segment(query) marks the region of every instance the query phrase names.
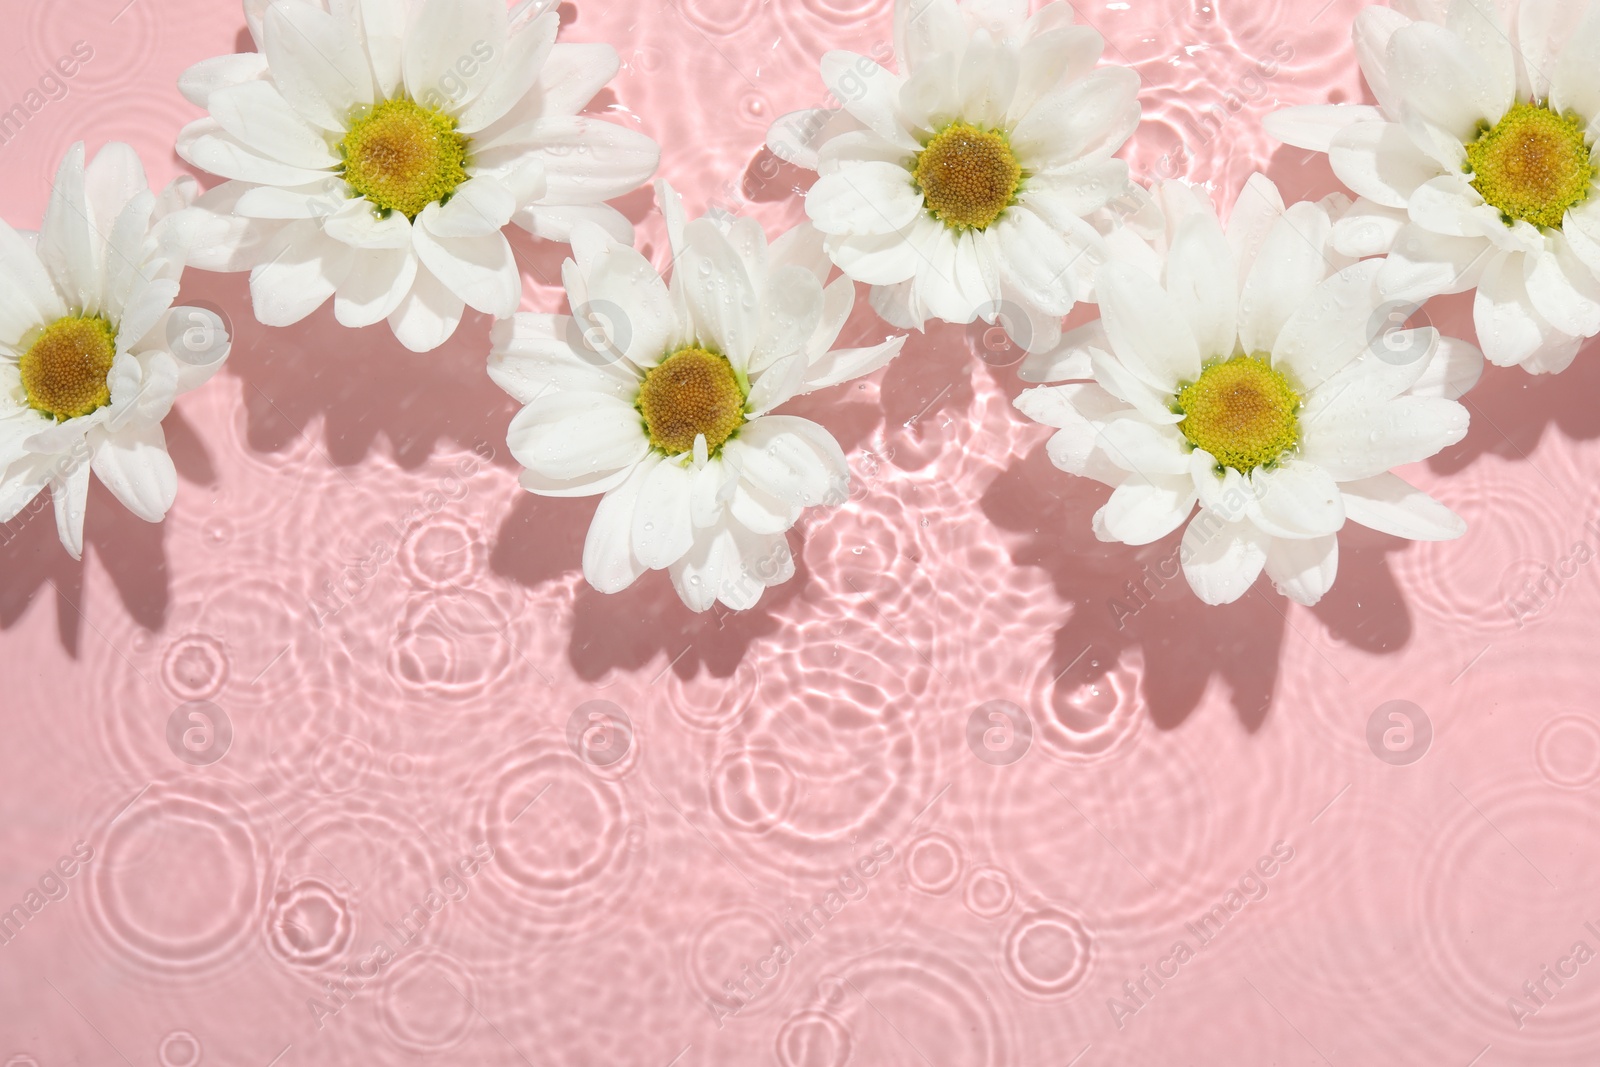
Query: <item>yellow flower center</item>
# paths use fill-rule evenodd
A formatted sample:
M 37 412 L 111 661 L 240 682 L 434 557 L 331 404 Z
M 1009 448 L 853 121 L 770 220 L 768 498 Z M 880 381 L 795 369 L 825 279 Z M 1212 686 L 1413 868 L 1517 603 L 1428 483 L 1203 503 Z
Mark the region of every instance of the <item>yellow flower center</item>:
M 1184 416 L 1178 427 L 1193 445 L 1211 454 L 1220 465 L 1247 473 L 1259 467 L 1271 465 L 1298 444 L 1300 433 L 1297 415 L 1301 401 L 1285 377 L 1262 356 L 1241 355 L 1206 367 L 1198 379 L 1179 390 L 1174 410 Z
M 985 229 L 1013 202 L 1025 176 L 1003 133 L 987 130 L 957 120 L 936 133 L 916 157 L 911 173 L 929 211 L 949 229 Z
M 1516 102 L 1492 128 L 1485 129 L 1475 141 L 1466 146 L 1468 170 L 1474 175 L 1471 184 L 1489 204 L 1499 210 L 1507 226 L 1519 219 L 1544 227 L 1560 227 L 1567 211 L 1585 199 L 1597 173 L 1584 137 L 1582 121 L 1575 114 L 1559 115 L 1542 104 Z
M 343 177 L 356 194 L 367 199 L 385 214 L 397 210 L 413 220 L 429 203 L 444 202 L 467 177 L 465 169 L 471 140 L 457 133 L 454 118 L 408 99 L 391 99 L 358 113 L 338 148 L 344 160 Z
M 50 325 L 19 360 L 21 382 L 30 407 L 59 421 L 87 415 L 110 402 L 108 377 L 116 352 L 116 330 L 106 319 L 95 316 L 75 316 L 60 319 Z
M 693 346 L 678 350 L 647 372 L 636 400 L 652 447 L 670 456 L 692 451 L 697 436 L 704 434 L 709 454 L 714 454 L 744 422 L 746 394 L 732 366 L 724 356 Z

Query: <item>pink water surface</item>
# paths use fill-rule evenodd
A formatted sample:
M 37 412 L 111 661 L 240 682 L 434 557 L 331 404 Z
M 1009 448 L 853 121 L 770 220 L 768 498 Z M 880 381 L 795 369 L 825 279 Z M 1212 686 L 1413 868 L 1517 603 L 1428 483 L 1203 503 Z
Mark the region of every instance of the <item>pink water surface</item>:
M 409 355 L 381 328 L 351 333 L 324 310 L 291 330 L 256 326 L 242 277 L 190 273 L 184 296 L 230 310 L 237 341 L 227 370 L 167 420 L 181 494 L 165 526 L 145 526 L 95 487 L 81 566 L 61 551 L 47 507 L 0 528 L 0 653 L 7 670 L 0 766 L 0 909 L 41 905 L 0 949 L 0 1062 L 12 1067 L 381 1064 L 882 1067 L 1381 1064 L 1590 1065 L 1600 1061 L 1600 963 L 1574 944 L 1600 950 L 1600 722 L 1594 705 L 1600 345 L 1554 380 L 1492 369 L 1469 399 L 1473 430 L 1461 445 L 1407 473 L 1472 524 L 1460 542 L 1416 545 L 1347 527 L 1335 591 L 1308 611 L 1259 586 L 1233 607 L 1204 608 L 1168 573 L 1175 545 L 1101 545 L 1089 529 L 1105 490 L 1050 467 L 1041 430 L 1013 412 L 1015 353 L 983 328 L 930 327 L 882 374 L 798 405 L 842 439 L 857 482 L 848 504 L 809 515 L 795 533 L 798 575 L 747 614 L 686 612 L 660 573 L 608 598 L 577 572 L 592 501 L 538 499 L 519 491 L 503 435 L 514 406 L 484 375 L 489 322 L 473 317 L 441 352 Z M 756 215 L 774 232 L 802 218 L 795 172 L 760 148 L 773 116 L 822 101 L 817 59 L 828 48 L 887 48 L 892 0 L 585 0 L 562 5 L 566 39 L 613 42 L 624 68 L 597 106 L 663 143 L 662 169 L 696 214 L 714 204 Z M 1142 76 L 1145 120 L 1126 153 L 1140 179 L 1178 175 L 1209 184 L 1226 206 L 1246 174 L 1263 168 L 1294 198 L 1337 187 L 1322 158 L 1272 145 L 1259 122 L 1274 106 L 1365 98 L 1346 35 L 1357 0 L 1096 0 L 1077 9 Z M 0 108 L 20 99 L 80 40 L 95 55 L 0 153 L 0 209 L 14 225 L 37 226 L 55 164 L 72 141 L 130 140 L 160 182 L 184 171 L 170 144 L 194 111 L 173 88 L 188 63 L 249 44 L 230 0 L 1 0 Z M 562 248 L 520 240 L 529 309 L 559 310 Z M 623 202 L 652 252 L 665 235 L 643 192 Z M 1436 324 L 1471 335 L 1461 298 L 1426 309 Z M 850 334 L 879 332 L 862 302 Z

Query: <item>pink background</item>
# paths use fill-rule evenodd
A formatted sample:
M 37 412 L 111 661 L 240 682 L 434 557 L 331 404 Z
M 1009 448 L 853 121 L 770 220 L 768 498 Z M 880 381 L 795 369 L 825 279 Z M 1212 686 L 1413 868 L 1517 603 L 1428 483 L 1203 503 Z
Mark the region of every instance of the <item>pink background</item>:
M 1594 676 L 1600 356 L 1591 345 L 1559 379 L 1491 369 L 1469 399 L 1473 429 L 1461 446 L 1404 473 L 1467 517 L 1464 540 L 1416 545 L 1348 527 L 1333 594 L 1308 611 L 1259 586 L 1231 608 L 1203 608 L 1179 582 L 1148 579 L 1175 548 L 1100 545 L 1088 526 L 1105 490 L 1051 468 L 1040 429 L 1013 412 L 1015 354 L 982 328 L 932 327 L 876 378 L 795 405 L 841 438 L 857 481 L 850 503 L 802 520 L 797 577 L 745 615 L 687 613 L 660 573 L 606 598 L 577 573 L 591 503 L 522 494 L 503 440 L 514 406 L 484 375 L 488 321 L 472 316 L 443 351 L 409 355 L 382 329 L 343 331 L 326 308 L 291 330 L 254 324 L 243 277 L 192 272 L 184 294 L 229 310 L 237 338 L 228 368 L 167 420 L 181 494 L 164 526 L 143 525 L 95 486 L 81 566 L 59 548 L 46 501 L 0 530 L 6 742 L 0 749 L 0 910 L 55 894 L 0 951 L 0 1064 L 568 1064 L 695 1065 L 1593 1064 L 1600 1055 L 1600 961 L 1570 957 L 1576 941 L 1600 951 L 1600 742 Z M 595 105 L 663 143 L 662 169 L 696 214 L 715 203 L 758 216 L 774 233 L 802 217 L 795 172 L 761 150 L 772 117 L 823 99 L 816 61 L 827 48 L 887 48 L 891 0 L 589 0 L 562 6 L 565 39 L 615 43 L 624 69 Z M 1210 184 L 1226 207 L 1246 174 L 1263 168 L 1295 199 L 1337 187 L 1322 158 L 1272 145 L 1259 122 L 1276 105 L 1364 98 L 1347 35 L 1356 0 L 1135 0 L 1078 7 L 1144 80 L 1145 119 L 1127 153 L 1140 179 L 1174 174 Z M 95 56 L 0 152 L 0 206 L 13 225 L 36 227 L 57 161 L 74 139 L 131 141 L 158 182 L 183 172 L 170 144 L 194 111 L 173 87 L 189 62 L 248 45 L 238 5 L 222 0 L 1 0 L 0 106 L 19 100 L 80 39 Z M 973 709 L 999 699 L 1026 710 L 1032 747 L 1009 765 L 980 760 L 966 740 Z M 616 763 L 582 762 L 568 742 L 568 717 L 589 700 L 610 701 L 631 723 L 630 747 Z M 1432 746 L 1409 766 L 1378 758 L 1366 735 L 1376 708 L 1409 700 L 1432 722 Z M 176 708 L 200 699 L 232 727 L 231 748 L 207 766 L 179 760 L 166 734 Z M 518 239 L 530 309 L 559 310 L 562 248 Z M 787 930 L 863 862 L 822 933 L 802 943 Z M 642 192 L 622 203 L 653 253 L 665 234 Z M 1143 579 L 1155 599 L 1118 626 L 1111 603 Z M 1459 298 L 1426 309 L 1435 323 L 1471 337 Z M 1218 905 L 1228 920 L 1205 946 L 1187 927 Z M 374 976 L 340 1004 L 324 983 L 364 969 Z M 77 843 L 90 861 L 59 882 L 48 873 Z M 880 331 L 862 303 L 844 342 Z M 408 913 L 429 920 L 408 942 L 393 930 Z M 1544 982 L 1536 1014 L 1522 983 Z

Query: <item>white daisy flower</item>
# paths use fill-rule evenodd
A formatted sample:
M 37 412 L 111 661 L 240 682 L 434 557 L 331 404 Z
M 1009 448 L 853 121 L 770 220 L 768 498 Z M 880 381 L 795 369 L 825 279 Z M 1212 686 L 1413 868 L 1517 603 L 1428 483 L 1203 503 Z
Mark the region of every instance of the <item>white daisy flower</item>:
M 149 522 L 161 522 L 174 500 L 178 483 L 161 424 L 177 396 L 198 386 L 214 374 L 228 354 L 229 340 L 220 317 L 204 309 L 173 306 L 185 260 L 172 219 L 193 199 L 194 180 L 181 178 L 158 197 L 150 191 L 140 159 L 126 144 L 108 143 L 86 168 L 83 143 L 72 146 L 61 164 L 38 235 L 18 231 L 0 220 L 0 522 L 12 520 L 46 486 L 51 490 L 60 542 L 80 559 L 90 471 L 134 514 Z
M 1533 373 L 1556 372 L 1569 366 L 1582 339 L 1600 333 L 1600 73 L 1600 4 L 1579 0 L 1521 0 L 1508 23 L 1493 0 L 1397 0 L 1394 8 L 1368 7 L 1356 17 L 1354 36 L 1360 64 L 1378 104 L 1288 108 L 1267 119 L 1267 130 L 1291 145 L 1328 153 L 1333 170 L 1361 199 L 1334 231 L 1335 246 L 1351 255 L 1389 254 L 1378 283 L 1387 297 L 1414 300 L 1476 288 L 1474 318 L 1485 356 L 1498 365 L 1519 364 Z
M 842 450 L 826 429 L 804 418 L 771 413 L 791 397 L 871 373 L 901 351 L 903 335 L 863 349 L 830 349 L 854 305 L 854 283 L 844 277 L 824 286 L 829 270 L 820 235 L 807 224 L 787 232 L 770 247 L 754 219 L 685 220 L 678 196 L 663 182 L 656 183 L 675 263 L 669 286 L 643 256 L 592 225 L 575 226 L 563 277 L 574 316 L 522 313 L 496 324 L 488 373 L 524 406 L 509 428 L 508 445 L 525 470 L 520 483 L 531 492 L 552 496 L 602 495 L 582 554 L 584 575 L 600 592 L 620 592 L 649 569 L 666 569 L 686 606 L 701 612 L 717 601 L 737 610 L 754 606 L 765 587 L 787 581 L 795 569 L 785 535 L 806 507 L 844 502 L 849 476 Z
M 1060 337 L 1060 320 L 1078 300 L 1090 299 L 1093 270 L 1104 254 L 1101 233 L 1090 219 L 1129 189 L 1127 163 L 1113 158 L 1139 123 L 1138 76 L 1126 67 L 1095 68 L 1105 42 L 1093 29 L 1072 24 L 1072 7 L 1052 2 L 1029 19 L 1025 0 L 896 0 L 894 30 L 899 74 L 853 52 L 831 51 L 821 59 L 822 79 L 842 107 L 794 112 L 779 119 L 768 133 L 768 146 L 777 156 L 820 173 L 805 197 L 806 213 L 826 238 L 827 253 L 847 276 L 872 285 L 872 304 L 891 324 L 918 329 L 928 317 L 956 323 L 1000 319 L 1015 341 L 1034 351 L 1049 349 Z
M 577 114 L 618 69 L 618 56 L 608 44 L 555 44 L 558 19 L 548 0 L 524 0 L 508 13 L 504 0 L 327 0 L 327 7 L 302 0 L 246 1 L 258 52 L 214 57 L 188 70 L 179 83 L 187 98 L 210 113 L 184 129 L 176 146 L 184 160 L 229 180 L 199 199 L 192 264 L 214 270 L 249 270 L 256 317 L 270 326 L 295 324 L 333 296 L 338 322 L 360 328 L 386 319 L 399 341 L 412 351 L 431 351 L 453 335 L 466 306 L 500 318 L 515 312 L 522 281 L 503 227 L 512 222 L 540 237 L 564 241 L 579 220 L 598 224 L 620 240 L 631 240 L 631 224 L 604 202 L 643 185 L 658 165 L 659 147 L 645 135 Z
M 1245 186 L 1225 234 L 1207 197 L 1175 181 L 1156 189 L 1168 219 L 1167 236 L 1138 256 L 1119 253 L 1096 277 L 1102 318 L 1068 334 L 1055 352 L 1028 357 L 1021 370 L 1026 379 L 1076 383 L 1024 391 L 1015 404 L 1026 416 L 1058 430 L 1047 447 L 1054 465 L 1112 486 L 1111 497 L 1093 518 L 1098 538 L 1138 545 L 1156 541 L 1187 523 L 1178 554 L 1187 579 L 1201 600 L 1214 604 L 1236 601 L 1265 569 L 1282 594 L 1302 604 L 1315 604 L 1335 579 L 1338 531 L 1347 519 L 1396 536 L 1422 540 L 1458 538 L 1466 528 L 1458 517 L 1389 470 L 1428 457 L 1466 434 L 1468 412 L 1454 399 L 1476 382 L 1483 356 L 1470 345 L 1440 337 L 1432 327 L 1378 335 L 1383 300 L 1373 283 L 1381 261 L 1350 262 L 1330 246 L 1335 213 L 1349 202 L 1298 203 L 1286 209 L 1272 182 L 1257 174 Z

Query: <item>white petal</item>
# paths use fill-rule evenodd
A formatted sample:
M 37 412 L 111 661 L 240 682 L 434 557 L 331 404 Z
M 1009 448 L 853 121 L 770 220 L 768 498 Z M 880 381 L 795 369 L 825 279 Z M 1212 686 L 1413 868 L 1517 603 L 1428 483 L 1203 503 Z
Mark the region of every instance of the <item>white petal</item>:
M 1338 553 L 1337 536 L 1330 534 L 1322 537 L 1307 539 L 1274 538 L 1270 544 L 1265 562 L 1265 570 L 1279 592 L 1294 602 L 1307 606 L 1315 605 L 1331 587 L 1337 571 Z
M 848 483 L 848 469 L 842 450 L 827 430 L 808 420 L 792 416 L 769 415 L 751 421 L 741 428 L 737 437 L 724 445 L 724 461 L 745 480 L 788 504 L 806 507 L 816 506 L 836 497 Z
M 681 280 L 700 338 L 712 344 L 741 372 L 747 367 L 759 329 L 755 290 L 738 255 L 711 221 L 701 218 L 688 224 L 685 230 L 686 248 L 675 269 L 675 281 Z
M 1447 508 L 1394 474 L 1386 472 L 1370 478 L 1341 484 L 1347 516 L 1352 521 L 1381 532 L 1408 539 L 1432 541 L 1458 538 L 1466 532 L 1466 523 Z
M 640 461 L 649 449 L 638 412 L 627 402 L 601 392 L 548 392 L 533 399 L 512 419 L 506 440 L 514 457 L 525 467 L 553 480 L 565 480 L 613 470 Z
M 1179 382 L 1196 380 L 1201 372 L 1201 352 L 1185 317 L 1176 302 L 1147 275 L 1142 272 L 1113 262 L 1100 269 L 1096 284 L 1106 333 L 1119 361 L 1154 390 L 1173 394 Z
M 1510 43 L 1509 28 L 1501 17 L 1494 0 L 1453 0 L 1446 9 L 1445 25 L 1466 47 L 1472 59 L 1471 65 L 1481 77 L 1491 118 L 1496 118 L 1514 103 L 1517 87 L 1516 58 Z
M 1070 311 L 1075 301 L 1068 272 L 1077 253 L 1050 227 L 1026 206 L 1019 205 L 1006 211 L 993 229 L 999 248 L 1002 280 L 1035 306 L 1058 317 Z
M 955 0 L 897 0 L 894 21 L 894 53 L 908 69 L 917 67 L 936 57 L 959 51 L 966 43 L 966 32 Z
M 887 234 L 899 232 L 923 212 L 923 201 L 909 174 L 903 167 L 887 162 L 864 162 L 842 168 L 821 177 L 805 195 L 806 212 L 819 231 L 830 234 Z
M 101 441 L 94 450 L 92 469 L 101 482 L 135 515 L 148 522 L 160 522 L 174 502 L 177 489 L 176 470 L 167 451 L 164 434 L 159 422 L 129 426 Z
M 1011 144 L 1033 169 L 1045 171 L 1081 161 L 1105 159 L 1122 147 L 1140 121 L 1138 98 L 1139 77 L 1126 67 L 1103 67 L 1076 81 L 1046 94 L 1011 133 Z
M 338 286 L 335 301 L 335 315 L 338 322 L 346 327 L 361 328 L 383 321 L 396 310 L 411 288 L 416 278 L 418 267 L 417 257 L 410 249 L 376 249 L 356 251 L 350 270 Z
M 506 116 L 532 89 L 537 82 L 539 73 L 554 43 L 559 21 L 556 11 L 547 11 L 509 38 L 504 57 L 495 62 L 481 93 L 457 116 L 459 129 L 466 134 L 476 133 Z
M 805 354 L 807 343 L 821 323 L 824 304 L 823 290 L 813 273 L 801 267 L 786 266 L 767 276 L 760 309 L 760 324 L 750 364 L 751 374 L 766 369 L 776 358 L 792 353 Z
M 639 389 L 639 378 L 624 362 L 591 345 L 583 335 L 580 324 L 566 315 L 522 313 L 494 323 L 488 373 L 494 382 L 524 405 L 548 391 L 575 391 L 607 393 L 632 405 Z
M 364 39 L 368 58 L 379 96 L 384 99 L 395 98 L 403 87 L 403 56 L 409 0 L 356 0 L 360 10 L 361 34 Z
M 1401 209 L 1386 207 L 1364 197 L 1359 199 L 1334 223 L 1331 241 L 1333 247 L 1339 254 L 1358 259 L 1387 253 L 1394 245 L 1409 216 Z
M 412 246 L 412 223 L 401 213 L 396 211 L 383 215 L 368 201 L 362 198 L 349 199 L 332 215 L 320 221 L 322 232 L 335 241 L 360 249 L 399 249 L 410 250 Z
M 1018 377 L 1025 382 L 1057 382 L 1092 378 L 1094 376 L 1091 351 L 1096 349 L 1108 355 L 1110 351 L 1110 343 L 1100 319 L 1095 319 L 1068 332 L 1050 349 L 1029 353 L 1017 368 Z
M 546 190 L 538 202 L 543 205 L 594 204 L 620 196 L 642 186 L 655 173 L 660 157 L 660 147 L 646 135 L 600 119 L 582 116 L 544 119 L 505 136 L 500 146 L 480 149 L 480 166 L 498 165 L 532 151 L 544 167 Z
M 129 296 L 118 325 L 116 349 L 118 354 L 127 352 L 144 340 L 165 316 L 179 290 L 179 282 L 168 279 L 158 279 L 137 286 Z
M 1203 510 L 1185 530 L 1180 549 L 1180 558 L 1185 575 L 1192 589 L 1203 602 L 1214 605 L 1234 602 L 1247 592 L 1265 566 L 1270 538 L 1249 521 L 1226 522 Z
M 403 346 L 414 352 L 430 351 L 440 346 L 452 336 L 459 324 L 465 303 L 427 269 L 419 266 L 415 282 L 398 307 L 388 318 L 391 330 Z
M 1305 202 L 1294 204 L 1272 225 L 1241 290 L 1239 309 L 1239 340 L 1246 352 L 1271 352 L 1286 322 L 1331 271 L 1326 254 L 1332 226 L 1325 211 Z
M 1329 148 L 1329 162 L 1336 175 L 1355 192 L 1378 204 L 1393 208 L 1404 208 L 1413 192 L 1422 184 L 1439 176 L 1442 168 L 1414 144 L 1404 127 L 1395 122 L 1356 122 L 1334 135 Z
M 1573 111 L 1590 122 L 1600 117 L 1600 10 L 1592 3 L 1585 5 L 1571 5 L 1585 11 L 1571 37 L 1566 40 L 1551 76 L 1550 106 L 1559 113 Z
M 1184 474 L 1189 468 L 1188 446 L 1180 433 L 1170 425 L 1153 425 L 1135 415 L 1107 420 L 1100 428 L 1100 446 L 1111 460 L 1128 471 L 1155 480 L 1158 476 Z
M 556 43 L 539 73 L 537 84 L 540 114 L 546 117 L 575 114 L 588 104 L 598 91 L 617 74 L 620 64 L 616 50 L 607 43 Z
M 83 533 L 89 477 L 91 472 L 90 463 L 79 461 L 68 471 L 55 473 L 50 479 L 58 536 L 63 546 L 74 559 L 82 559 Z
M 266 56 L 260 52 L 251 51 L 234 54 L 226 54 L 208 58 L 192 65 L 178 77 L 178 90 L 189 102 L 201 108 L 206 108 L 210 94 L 218 89 L 267 76 L 269 68 Z
M 1558 69 L 1560 57 L 1577 35 L 1579 26 L 1591 9 L 1591 5 L 1563 0 L 1522 0 L 1517 6 L 1516 40 L 1522 66 L 1521 95 L 1524 99 L 1545 99 L 1552 95 L 1552 81 Z
M 1115 489 L 1106 503 L 1093 516 L 1093 530 L 1101 541 L 1117 541 L 1132 545 L 1149 544 L 1162 538 L 1180 526 L 1193 510 L 1197 498 L 1192 480 L 1186 476 L 1160 477 L 1153 481 L 1135 475 Z
M 1276 537 L 1315 537 L 1333 533 L 1343 525 L 1345 517 L 1341 494 L 1332 476 L 1315 464 L 1291 459 L 1274 468 L 1256 471 L 1250 479 L 1259 509 L 1258 524 Z
M 694 472 L 670 458 L 654 466 L 641 485 L 634 509 L 631 539 L 632 555 L 647 568 L 656 569 L 668 567 L 688 552 L 694 542 L 694 528 L 690 512 L 691 489 Z
M 66 313 L 66 307 L 34 248 L 7 223 L 0 218 L 0 330 L 0 340 L 14 344 L 29 330 L 63 317 Z
M 808 392 L 853 380 L 871 373 L 883 366 L 900 353 L 906 340 L 901 334 L 876 345 L 860 348 L 830 350 L 810 363 L 801 392 Z
M 1474 322 L 1484 354 L 1493 364 L 1505 366 L 1520 363 L 1541 346 L 1553 332 L 1549 324 L 1533 307 L 1527 293 L 1521 256 L 1503 255 L 1494 259 L 1484 271 L 1474 297 Z
M 101 239 L 91 229 L 84 187 L 84 145 L 79 141 L 69 149 L 58 170 L 38 238 L 40 258 L 51 271 L 57 286 L 69 305 L 78 309 L 99 311 L 103 254 Z
M 1483 371 L 1484 357 L 1481 351 L 1474 345 L 1456 338 L 1441 337 L 1433 356 L 1411 389 L 1413 395 L 1439 397 L 1456 401 L 1476 385 Z
M 1019 51 L 1017 87 L 1007 114 L 1008 120 L 1013 123 L 1020 120 L 1042 97 L 1059 85 L 1081 78 L 1094 68 L 1104 48 L 1104 42 L 1099 33 L 1087 26 L 1066 25 L 1049 29 L 1032 36 Z
M 1481 122 L 1492 126 L 1511 104 L 1509 89 L 1481 67 L 1476 56 L 1461 39 L 1443 27 L 1427 22 L 1417 22 L 1396 31 L 1390 41 L 1389 77 L 1393 86 L 1422 117 L 1464 143 L 1473 139 Z
M 287 326 L 302 320 L 332 296 L 353 262 L 353 250 L 345 245 L 323 238 L 311 220 L 293 224 L 284 233 L 283 246 L 273 259 L 254 268 L 250 277 L 252 300 L 257 319 L 266 325 Z
M 310 3 L 275 3 L 267 9 L 263 22 L 264 47 L 275 86 L 302 117 L 324 129 L 342 134 L 353 109 L 372 102 L 374 95 L 371 73 L 365 55 L 350 26 Z
M 633 519 L 639 493 L 654 467 L 662 461 L 658 457 L 652 456 L 634 466 L 631 473 L 621 484 L 607 492 L 602 498 L 591 521 L 583 552 L 583 569 L 585 577 L 594 588 L 605 593 L 614 593 L 626 588 L 648 569 L 634 556 L 631 548 Z
M 1548 252 L 1524 257 L 1527 293 L 1533 306 L 1556 330 L 1575 336 L 1589 337 L 1600 331 L 1600 284 L 1574 253 L 1566 239 L 1554 238 L 1548 242 Z
M 1414 225 L 1407 225 L 1399 232 L 1378 276 L 1379 291 L 1388 299 L 1421 301 L 1432 296 L 1464 291 L 1478 284 L 1496 256 L 1494 246 L 1481 239 L 1452 237 L 1435 234 Z
M 1347 104 L 1292 106 L 1267 115 L 1263 119 L 1263 127 L 1269 135 L 1286 144 L 1307 150 L 1326 153 L 1330 151 L 1335 135 L 1357 122 L 1382 122 L 1382 116 L 1378 108 L 1369 105 Z
M 0 522 L 9 522 L 50 484 L 52 463 L 49 457 L 36 455 L 20 456 L 8 464 L 0 462 Z M 11 423 L 22 423 L 26 417 L 0 420 L 0 433 L 10 437 L 15 431 Z M 25 426 L 20 429 L 26 434 L 31 427 Z M 8 447 L 7 456 L 11 455 L 13 450 Z
M 463 3 L 458 0 L 423 0 L 407 31 L 402 61 L 407 95 L 427 106 L 458 110 L 471 102 L 484 88 L 497 59 L 496 48 L 504 52 L 508 38 L 508 17 L 505 4 Z M 491 57 L 486 62 L 482 55 L 486 49 Z
M 967 44 L 957 76 L 957 94 L 961 101 L 962 114 L 970 121 L 989 127 L 998 126 L 1004 122 L 1017 85 L 1019 71 L 1015 51 L 997 42 L 987 34 L 978 34 Z
M 455 189 L 447 203 L 428 205 L 418 217 L 418 221 L 437 237 L 481 237 L 496 233 L 508 224 L 517 207 L 515 197 L 496 179 L 474 176 Z
M 290 186 L 306 186 L 328 178 L 329 171 L 301 167 L 263 157 L 225 131 L 214 119 L 204 118 L 191 123 L 180 134 L 176 148 L 182 158 L 200 168 L 223 177 L 258 184 Z
M 900 79 L 872 60 L 847 51 L 829 51 L 822 56 L 820 66 L 823 83 L 849 113 L 880 136 L 910 152 L 916 152 L 920 147 L 902 127 L 896 113 L 896 96 Z
M 1329 410 L 1303 424 L 1302 447 L 1305 460 L 1320 466 L 1340 482 L 1367 478 L 1397 466 L 1426 459 L 1465 436 L 1468 420 L 1466 409 L 1456 402 L 1432 397 L 1402 396 L 1388 403 L 1370 407 L 1359 404 Z
M 993 234 L 969 230 L 958 235 L 925 218 L 919 221 L 918 232 L 924 239 L 917 248 L 923 260 L 918 267 L 916 279 L 916 296 L 930 316 L 954 323 L 971 322 L 981 314 L 993 314 L 998 305 L 998 265 L 995 261 Z
M 507 317 L 515 312 L 521 297 L 521 278 L 511 247 L 503 234 L 496 232 L 480 237 L 438 237 L 429 232 L 431 227 L 425 223 L 413 228 L 413 244 L 421 264 L 448 289 L 470 307 L 497 318 Z M 436 210 L 438 205 L 430 205 L 424 210 L 423 217 Z
M 235 86 L 220 89 L 211 94 L 208 110 L 224 130 L 253 152 L 269 159 L 310 170 L 332 170 L 340 165 L 340 157 L 330 146 L 327 132 L 310 124 L 292 108 L 276 87 L 268 81 L 250 80 Z
M 1278 335 L 1271 359 L 1275 367 L 1288 370 L 1295 384 L 1306 391 L 1316 389 L 1369 348 L 1387 322 L 1375 317 L 1380 300 L 1374 281 L 1381 265 L 1376 261 L 1367 261 L 1348 267 L 1319 284 L 1287 320 Z
M 1165 288 L 1189 325 L 1202 359 L 1232 356 L 1236 345 L 1237 273 L 1233 254 L 1215 217 L 1196 213 L 1180 223 L 1169 253 Z

